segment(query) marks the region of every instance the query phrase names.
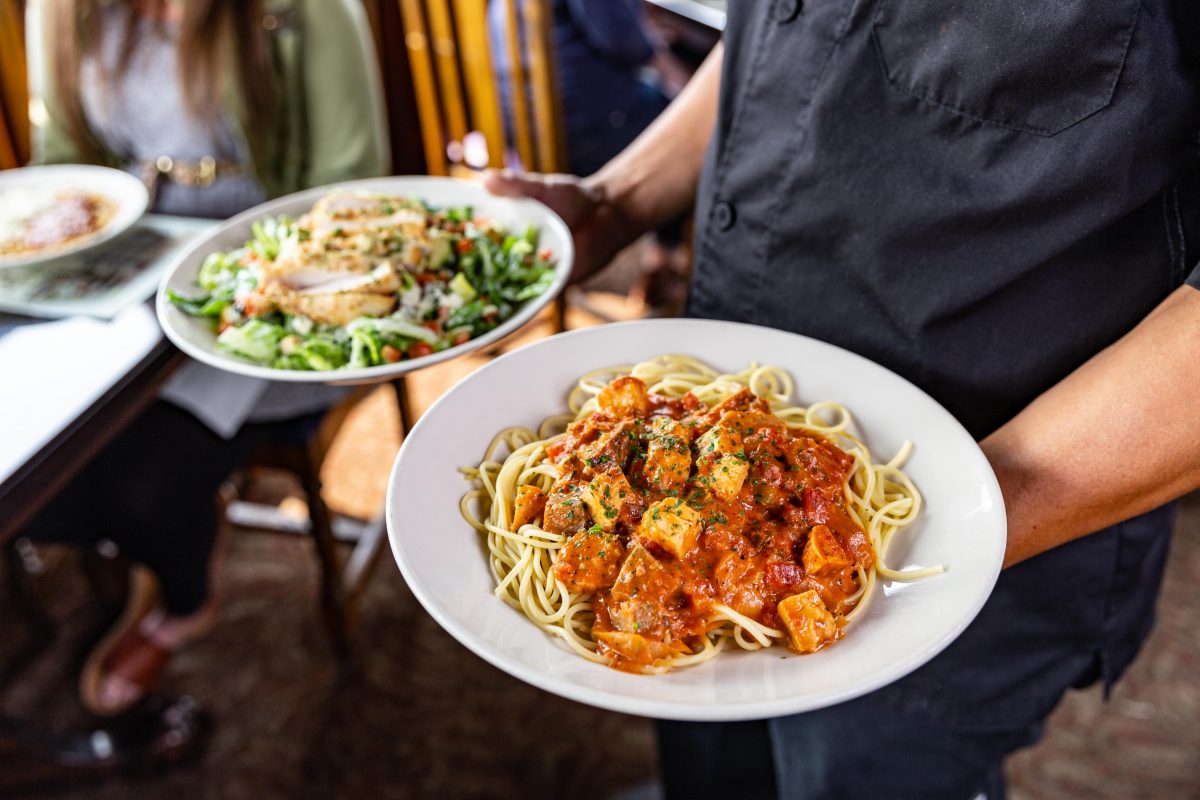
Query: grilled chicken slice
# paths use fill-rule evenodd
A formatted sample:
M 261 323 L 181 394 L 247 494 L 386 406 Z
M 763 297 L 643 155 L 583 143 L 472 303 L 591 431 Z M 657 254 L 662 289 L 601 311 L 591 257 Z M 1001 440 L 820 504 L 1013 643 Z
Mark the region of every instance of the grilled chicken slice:
M 251 315 L 260 315 L 276 310 L 295 315 L 303 315 L 322 325 L 344 325 L 360 316 L 383 316 L 395 310 L 400 282 L 399 274 L 390 262 L 385 262 L 369 273 L 362 275 L 339 275 L 322 283 L 298 290 L 281 283 L 269 283 L 241 302 Z
M 289 275 L 279 281 L 284 288 L 293 289 L 309 294 L 335 294 L 347 292 L 360 292 L 380 294 L 395 294 L 401 287 L 400 275 L 390 261 L 385 261 L 366 274 L 322 273 L 311 271 Z
M 313 293 L 276 289 L 267 295 L 277 309 L 289 314 L 305 316 L 322 325 L 345 325 L 361 316 L 384 316 L 391 313 L 396 307 L 397 301 L 396 295 L 353 291 L 334 293 Z
M 307 216 L 308 227 L 316 240 L 344 237 L 366 231 L 385 229 L 391 233 L 398 231 L 408 238 L 423 235 L 426 225 L 426 215 L 411 200 L 354 192 L 343 191 L 329 194 L 316 203 Z
M 297 275 L 296 283 L 315 283 L 323 280 L 322 275 L 331 276 L 369 272 L 383 259 L 352 250 L 339 251 L 327 250 L 324 244 L 310 239 L 302 242 L 289 243 L 283 247 L 274 261 L 263 264 L 262 270 L 265 279 L 269 281 L 289 281 L 290 276 Z
M 420 265 L 429 249 L 428 221 L 422 209 L 407 199 L 353 192 L 336 192 L 320 200 L 309 213 L 299 219 L 299 227 L 308 233 L 307 239 L 288 241 L 274 261 L 264 265 L 264 274 L 268 279 L 287 281 L 294 289 L 320 282 L 320 273 L 366 273 L 396 252 L 403 263 L 413 267 Z

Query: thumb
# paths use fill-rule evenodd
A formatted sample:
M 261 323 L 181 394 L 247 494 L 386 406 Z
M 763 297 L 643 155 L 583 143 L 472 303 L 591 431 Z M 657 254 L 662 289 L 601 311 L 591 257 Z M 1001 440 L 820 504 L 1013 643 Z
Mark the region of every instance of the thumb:
M 483 183 L 488 192 L 496 195 L 510 197 L 529 197 L 544 202 L 546 184 L 543 176 L 536 173 L 518 173 L 510 169 L 497 170 L 489 169 L 485 174 Z
M 499 171 L 491 170 L 484 175 L 484 187 L 495 195 L 511 197 L 527 197 L 543 203 L 560 215 L 567 224 L 573 230 L 589 217 L 602 200 L 602 193 L 598 189 L 588 186 L 576 176 L 560 174 L 519 173 L 507 169 Z

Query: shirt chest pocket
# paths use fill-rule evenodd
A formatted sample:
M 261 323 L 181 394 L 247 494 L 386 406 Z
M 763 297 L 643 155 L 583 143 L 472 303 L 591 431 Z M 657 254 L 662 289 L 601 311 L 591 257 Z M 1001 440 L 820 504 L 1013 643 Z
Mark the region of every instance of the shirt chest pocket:
M 1102 110 L 1111 102 L 1123 69 L 1141 1 L 1137 0 L 963 0 L 954 3 L 935 0 L 880 0 L 872 33 L 885 79 L 893 88 L 924 103 L 979 122 L 1041 136 L 1051 136 Z

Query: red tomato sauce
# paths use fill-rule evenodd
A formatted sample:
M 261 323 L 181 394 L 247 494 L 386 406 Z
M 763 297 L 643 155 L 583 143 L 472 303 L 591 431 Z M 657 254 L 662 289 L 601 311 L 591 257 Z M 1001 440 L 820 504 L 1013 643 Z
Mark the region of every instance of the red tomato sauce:
M 638 671 L 674 654 L 697 652 L 720 604 L 774 629 L 788 628 L 780 615 L 780 601 L 813 590 L 838 625 L 829 642 L 837 638 L 859 588 L 857 573 L 872 569 L 876 556 L 866 534 L 846 507 L 844 485 L 855 459 L 819 434 L 791 430 L 772 414 L 767 403 L 744 389 L 710 409 L 689 393 L 679 400 L 649 394 L 640 380 L 622 377 L 601 392 L 599 411 L 570 425 L 565 435 L 547 448 L 560 476 L 547 498 L 542 527 L 568 537 L 554 564 L 555 576 L 573 591 L 593 595 L 595 618 L 593 630 L 600 651 L 615 668 Z

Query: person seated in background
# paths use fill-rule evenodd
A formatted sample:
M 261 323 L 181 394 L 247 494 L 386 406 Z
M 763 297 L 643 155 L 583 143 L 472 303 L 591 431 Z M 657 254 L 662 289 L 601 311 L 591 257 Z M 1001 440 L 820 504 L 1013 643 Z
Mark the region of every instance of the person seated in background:
M 122 169 L 144 178 L 151 191 L 153 213 L 224 218 L 268 199 L 304 188 L 387 173 L 386 136 L 378 69 L 364 11 L 356 0 L 34 0 L 29 9 L 30 76 L 34 95 L 40 93 L 47 113 L 35 130 L 35 160 L 41 163 L 98 163 Z M 80 683 L 81 700 L 94 713 L 113 714 L 126 710 L 155 688 L 171 655 L 210 627 L 216 613 L 210 564 L 216 535 L 215 491 L 257 443 L 304 436 L 341 390 L 299 387 L 233 376 L 190 362 L 173 376 L 156 401 L 23 531 L 30 539 L 91 545 L 109 539 L 136 565 L 125 613 L 89 657 Z
M 664 46 L 657 44 L 644 24 L 640 0 L 551 0 L 553 40 L 567 146 L 567 169 L 573 175 L 590 176 L 629 145 L 671 102 L 658 75 L 672 57 Z M 659 227 L 643 251 L 642 274 L 635 289 L 650 306 L 681 304 L 686 284 L 679 272 L 684 218 L 679 217 Z M 491 0 L 488 9 L 488 23 L 494 67 L 500 79 L 501 95 L 510 129 L 513 116 L 510 55 L 505 43 L 507 35 L 506 0 Z

